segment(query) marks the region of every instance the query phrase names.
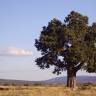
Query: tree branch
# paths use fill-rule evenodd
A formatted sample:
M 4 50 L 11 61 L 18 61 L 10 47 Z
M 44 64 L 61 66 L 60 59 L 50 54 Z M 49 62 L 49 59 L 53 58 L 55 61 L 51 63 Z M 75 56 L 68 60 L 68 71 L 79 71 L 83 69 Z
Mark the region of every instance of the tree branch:
M 80 64 L 75 67 L 75 68 L 76 73 L 79 69 L 80 70 L 84 63 L 85 62 L 81 62 Z

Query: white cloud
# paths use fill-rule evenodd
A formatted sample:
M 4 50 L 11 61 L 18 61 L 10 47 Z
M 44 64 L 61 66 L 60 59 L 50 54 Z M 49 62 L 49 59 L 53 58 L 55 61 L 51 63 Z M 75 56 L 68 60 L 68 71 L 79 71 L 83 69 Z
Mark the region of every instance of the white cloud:
M 32 55 L 32 51 L 19 48 L 14 47 L 10 47 L 3 50 L 0 50 L 0 55 L 3 56 L 25 56 Z

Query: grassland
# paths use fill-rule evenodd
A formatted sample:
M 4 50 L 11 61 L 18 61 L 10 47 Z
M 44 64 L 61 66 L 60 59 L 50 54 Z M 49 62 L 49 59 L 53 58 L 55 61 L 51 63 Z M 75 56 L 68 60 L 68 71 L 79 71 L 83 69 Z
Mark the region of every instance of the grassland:
M 68 88 L 64 86 L 58 85 L 57 86 L 55 85 L 51 86 L 53 85 L 49 86 L 51 85 L 45 85 L 47 86 L 43 85 L 28 86 L 10 86 L 6 85 L 8 86 L 0 86 L 0 96 L 96 96 L 96 85 L 92 86 L 94 85 L 80 85 L 77 89 L 73 90 Z

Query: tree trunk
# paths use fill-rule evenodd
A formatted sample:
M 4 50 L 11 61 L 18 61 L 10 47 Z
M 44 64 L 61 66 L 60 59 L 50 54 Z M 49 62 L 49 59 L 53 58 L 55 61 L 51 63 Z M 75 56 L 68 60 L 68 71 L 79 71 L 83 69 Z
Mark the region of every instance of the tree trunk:
M 67 70 L 67 87 L 74 88 L 76 87 L 76 72 L 72 70 Z

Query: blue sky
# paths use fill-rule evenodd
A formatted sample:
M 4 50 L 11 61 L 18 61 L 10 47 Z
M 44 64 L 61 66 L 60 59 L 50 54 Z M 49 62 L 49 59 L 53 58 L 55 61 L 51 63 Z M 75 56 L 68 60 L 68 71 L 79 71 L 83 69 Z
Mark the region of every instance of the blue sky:
M 50 20 L 54 18 L 54 17 L 59 19 L 63 22 L 65 16 L 66 16 L 73 10 L 81 13 L 89 17 L 89 24 L 91 24 L 96 21 L 96 11 L 95 13 L 96 7 L 96 1 L 94 0 L 0 0 L 0 55 L 0 78 L 14 79 L 27 80 L 42 80 L 55 77 L 57 76 L 51 73 L 52 71 L 51 69 L 45 70 L 39 70 L 39 69 L 35 64 L 34 60 L 40 55 L 38 51 L 37 53 L 35 46 L 34 48 L 34 40 L 39 37 L 41 31 L 43 26 L 47 24 Z M 79 72 L 78 75 L 86 75 L 86 74 L 85 72 Z M 67 75 L 66 74 L 66 72 L 64 72 L 64 73 L 59 76 Z M 91 74 L 87 74 L 88 75 L 90 75 Z

